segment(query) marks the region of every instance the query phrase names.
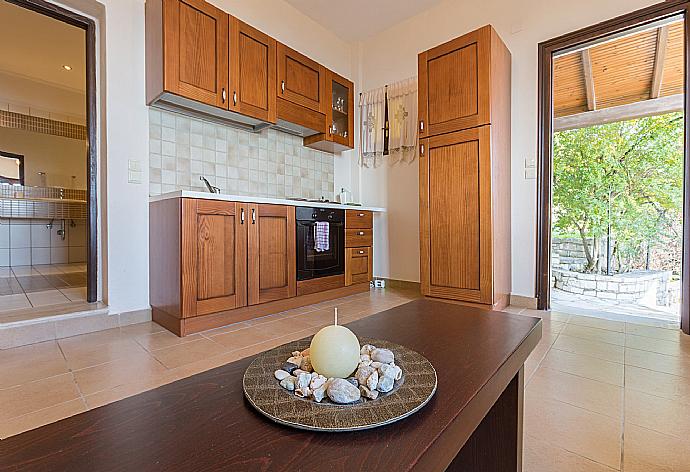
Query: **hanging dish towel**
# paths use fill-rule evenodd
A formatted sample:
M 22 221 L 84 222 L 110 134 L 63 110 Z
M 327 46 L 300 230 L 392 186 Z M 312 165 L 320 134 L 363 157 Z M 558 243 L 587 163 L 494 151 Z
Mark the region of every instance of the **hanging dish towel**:
M 316 222 L 314 227 L 314 231 L 315 251 L 320 252 L 328 251 L 330 249 L 329 244 L 329 222 Z

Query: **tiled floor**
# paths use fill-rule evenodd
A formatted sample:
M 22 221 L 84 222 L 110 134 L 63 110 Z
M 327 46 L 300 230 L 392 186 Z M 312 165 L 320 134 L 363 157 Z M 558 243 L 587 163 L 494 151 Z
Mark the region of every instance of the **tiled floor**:
M 524 468 L 525 472 L 690 471 L 690 343 L 690 339 L 674 329 L 551 312 L 547 313 L 511 307 L 508 311 L 522 315 L 543 317 L 544 337 L 526 363 L 525 447 Z M 417 296 L 414 292 L 386 289 L 302 308 L 194 335 L 180 339 L 151 322 L 0 351 L 0 439 L 130 396 L 311 334 L 332 320 L 332 307 L 338 306 L 341 320 L 352 321 L 403 303 Z
M 82 263 L 76 264 L 66 264 L 8 267 L 0 268 L 0 323 L 14 317 L 17 310 L 28 309 L 56 305 L 68 304 L 72 302 L 83 303 L 86 299 L 86 266 Z

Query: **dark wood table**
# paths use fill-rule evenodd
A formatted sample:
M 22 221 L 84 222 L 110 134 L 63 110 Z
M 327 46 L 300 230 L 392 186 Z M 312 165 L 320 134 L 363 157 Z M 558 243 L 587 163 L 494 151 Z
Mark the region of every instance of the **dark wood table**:
M 390 340 L 420 352 L 430 360 L 437 370 L 438 388 L 434 398 L 416 414 L 392 425 L 356 433 L 312 433 L 274 424 L 253 410 L 243 397 L 242 374 L 253 358 L 247 358 L 4 440 L 0 442 L 0 470 L 23 471 L 218 471 L 311 470 L 338 471 L 397 471 L 412 470 L 515 471 L 521 469 L 523 389 L 523 363 L 541 337 L 541 323 L 539 319 L 426 300 L 417 300 L 349 324 L 350 328 L 359 335 Z

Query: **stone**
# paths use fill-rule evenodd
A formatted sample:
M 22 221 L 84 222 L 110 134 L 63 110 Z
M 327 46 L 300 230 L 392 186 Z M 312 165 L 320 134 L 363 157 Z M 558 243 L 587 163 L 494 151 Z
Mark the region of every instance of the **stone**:
M 369 355 L 367 354 L 364 354 L 360 355 L 360 362 L 372 361 Z
M 384 364 L 378 369 L 382 376 L 386 377 L 390 377 L 396 380 L 400 380 L 402 376 L 402 370 L 399 366 L 392 364 Z
M 372 400 L 375 400 L 378 396 L 380 391 L 376 390 L 371 390 L 369 389 L 365 386 L 360 386 L 360 392 L 363 397 L 368 398 Z
M 294 351 L 290 354 L 294 357 L 298 357 L 302 355 L 301 352 L 302 351 Z
M 306 349 L 300 352 L 300 355 L 304 357 L 308 357 L 310 354 L 310 348 L 306 348 Z
M 366 387 L 370 390 L 376 390 L 379 380 L 379 376 L 378 371 L 374 370 L 374 372 L 370 375 L 369 376 L 366 381 Z
M 325 384 L 327 380 L 325 376 L 319 375 L 315 376 L 317 377 L 312 376 L 309 386 L 309 387 L 312 391 L 315 390 Z
M 313 400 L 320 403 L 326 395 L 327 385 L 325 384 L 320 387 L 313 390 L 312 393 Z
M 330 400 L 339 404 L 345 404 L 355 402 L 361 398 L 360 390 L 345 379 L 335 378 L 329 385 L 327 389 L 327 394 Z
M 302 362 L 300 365 L 300 369 L 305 370 L 303 371 L 311 372 L 314 370 L 309 356 L 307 356 L 302 358 Z
M 308 398 L 312 393 L 311 389 L 308 387 L 304 387 L 306 388 L 297 388 L 295 391 L 295 395 L 300 397 L 303 398 Z
M 300 368 L 298 367 L 300 366 L 290 362 L 287 362 L 282 365 L 281 369 L 291 374 L 297 369 Z
M 309 387 L 311 380 L 311 374 L 306 372 L 303 372 L 297 376 L 297 380 L 295 385 L 296 389 L 300 389 L 303 391 Z
M 389 392 L 393 388 L 394 382 L 394 378 L 385 376 L 379 380 L 377 387 L 377 390 L 383 393 Z
M 394 362 L 394 355 L 392 351 L 388 349 L 378 348 L 372 351 L 370 355 L 372 360 L 383 363 L 389 363 Z
M 347 381 L 356 387 L 359 386 L 359 381 L 354 377 L 349 377 L 345 379 Z
M 293 356 L 288 359 L 287 362 L 294 364 L 298 366 L 301 366 L 302 360 L 303 359 L 302 356 Z
M 293 376 L 289 376 L 280 381 L 280 385 L 284 388 L 290 391 L 291 391 L 295 390 L 295 383 L 296 385 L 297 378 Z
M 371 374 L 372 375 L 377 370 L 370 366 L 360 366 L 356 372 L 355 377 L 360 384 L 364 385 Z
M 274 373 L 275 378 L 280 381 L 290 376 L 290 373 L 286 371 L 282 370 L 276 370 Z
M 370 355 L 371 351 L 373 351 L 375 348 L 376 347 L 369 344 L 366 344 L 362 346 L 360 350 L 360 354 L 365 355 Z

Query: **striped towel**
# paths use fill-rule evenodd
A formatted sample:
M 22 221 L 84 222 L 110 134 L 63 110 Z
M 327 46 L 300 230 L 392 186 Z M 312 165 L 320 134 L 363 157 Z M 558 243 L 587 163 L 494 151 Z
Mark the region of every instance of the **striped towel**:
M 315 245 L 314 247 L 316 252 L 322 252 L 330 250 L 329 243 L 329 222 L 316 222 L 314 228 L 314 237 Z

